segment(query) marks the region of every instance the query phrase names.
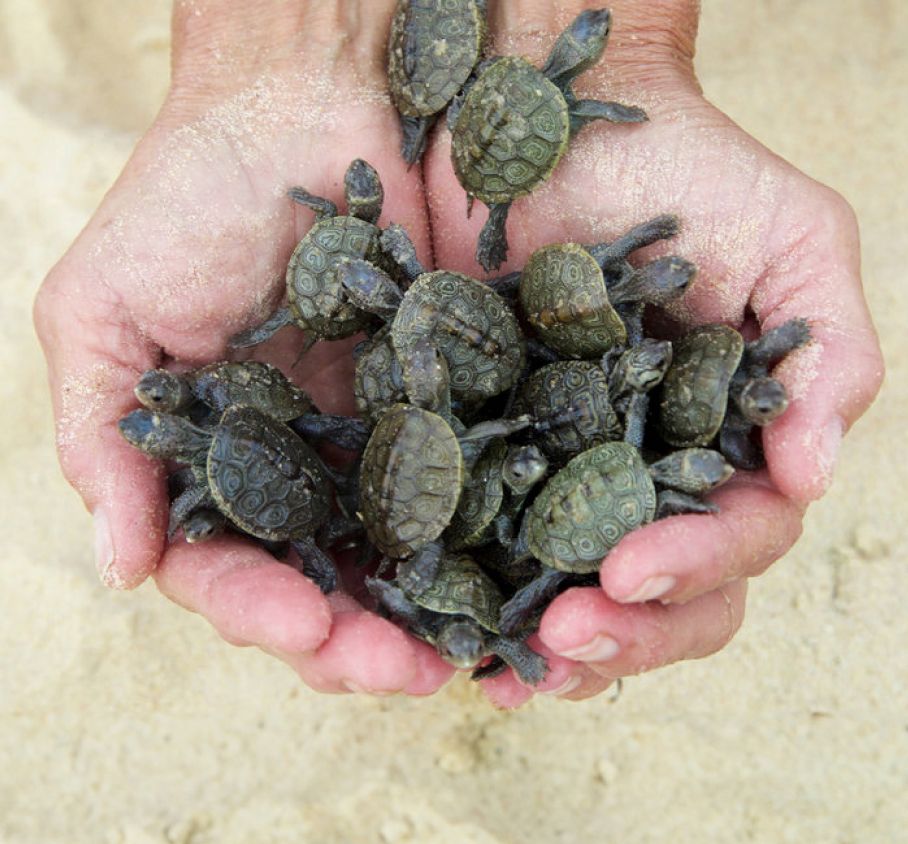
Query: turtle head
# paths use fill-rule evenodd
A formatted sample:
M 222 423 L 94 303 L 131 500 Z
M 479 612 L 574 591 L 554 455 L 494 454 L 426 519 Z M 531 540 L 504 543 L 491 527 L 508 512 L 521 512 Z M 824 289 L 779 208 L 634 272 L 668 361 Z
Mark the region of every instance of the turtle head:
M 677 450 L 650 465 L 649 472 L 655 482 L 674 490 L 694 495 L 700 495 L 714 489 L 728 481 L 734 473 L 734 468 L 719 451 L 703 448 L 695 447 Z
M 509 451 L 502 468 L 503 479 L 509 488 L 519 494 L 527 492 L 538 482 L 543 478 L 548 470 L 548 460 L 535 445 L 512 447 Z
M 349 166 L 346 172 L 344 181 L 346 201 L 349 215 L 373 224 L 377 222 L 381 213 L 383 202 L 383 188 L 377 172 L 374 168 L 362 159 L 355 159 Z
M 662 341 L 651 338 L 646 338 L 641 343 L 625 352 L 620 361 L 626 386 L 634 392 L 647 392 L 660 383 L 672 362 L 672 344 L 668 341 Z
M 473 668 L 486 654 L 486 647 L 485 638 L 482 630 L 474 621 L 467 619 L 456 619 L 447 623 L 439 633 L 436 639 L 436 647 L 440 655 L 444 660 L 458 668 L 464 669 Z
M 737 399 L 737 403 L 742 413 L 747 420 L 758 426 L 765 426 L 777 418 L 787 409 L 789 401 L 785 387 L 778 380 L 768 377 L 752 378 L 746 383 Z
M 449 372 L 445 358 L 427 337 L 421 337 L 407 346 L 406 354 L 401 357 L 404 388 L 411 403 L 416 406 L 436 412 L 450 412 L 449 383 Z
M 693 263 L 677 256 L 668 256 L 656 260 L 646 265 L 640 270 L 642 285 L 639 298 L 645 302 L 657 305 L 664 305 L 680 297 L 694 280 L 697 270 Z
M 165 459 L 175 459 L 184 462 L 192 462 L 199 452 L 205 450 L 210 443 L 211 436 L 182 417 L 143 409 L 138 409 L 119 420 L 118 426 L 121 433 L 128 442 L 150 456 Z
M 558 38 L 542 70 L 543 75 L 563 90 L 579 75 L 598 61 L 606 46 L 611 24 L 611 12 L 607 9 L 589 9 L 580 13 L 571 24 Z
M 150 410 L 168 413 L 179 411 L 189 405 L 193 397 L 186 379 L 163 369 L 147 370 L 141 377 L 134 390 L 136 397 L 142 405 Z

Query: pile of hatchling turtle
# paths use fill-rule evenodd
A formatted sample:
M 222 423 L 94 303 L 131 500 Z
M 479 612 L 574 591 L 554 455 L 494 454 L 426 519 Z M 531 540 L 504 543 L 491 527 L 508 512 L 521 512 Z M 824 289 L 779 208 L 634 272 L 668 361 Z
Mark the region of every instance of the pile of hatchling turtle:
M 456 272 L 423 268 L 407 233 L 398 225 L 378 228 L 384 192 L 372 166 L 356 159 L 345 174 L 346 212 L 297 186 L 288 198 L 315 211 L 315 222 L 289 257 L 286 304 L 262 324 L 233 337 L 232 348 L 254 347 L 288 324 L 303 329 L 301 372 L 309 345 L 359 335 L 353 390 L 359 417 L 327 415 L 277 368 L 255 361 L 219 362 L 179 375 L 163 369 L 145 372 L 134 391 L 142 407 L 121 420 L 120 429 L 130 444 L 172 464 L 169 536 L 199 543 L 225 529 L 251 538 L 314 580 L 325 593 L 341 587 L 334 552 L 353 548 L 374 607 L 433 645 L 446 660 L 483 678 L 511 667 L 524 682 L 536 685 L 546 674 L 546 662 L 527 643 L 549 601 L 570 585 L 594 582 L 603 559 L 627 532 L 670 514 L 718 512 L 704 497 L 739 469 L 755 470 L 764 463 L 758 430 L 787 409 L 786 391 L 769 373 L 781 358 L 810 340 L 807 322 L 794 319 L 748 343 L 736 329 L 716 323 L 695 328 L 673 342 L 645 336 L 644 311 L 677 300 L 695 280 L 696 268 L 681 256 L 631 263 L 633 252 L 676 235 L 681 221 L 669 214 L 646 220 L 611 242 L 541 244 L 519 272 L 481 281 Z M 575 98 L 571 82 L 602 55 L 611 21 L 607 10 L 584 11 L 558 39 L 541 70 L 519 57 L 484 58 L 485 4 L 476 0 L 400 0 L 391 31 L 388 69 L 392 98 L 401 115 L 402 154 L 409 163 L 418 161 L 435 118 L 447 108 L 454 170 L 471 200 L 476 196 L 491 209 L 475 258 L 488 271 L 506 258 L 505 222 L 510 203 L 550 177 L 571 138 L 592 119 L 639 123 L 647 117 L 638 107 Z M 344 469 L 331 465 L 318 449 L 328 442 L 353 456 Z

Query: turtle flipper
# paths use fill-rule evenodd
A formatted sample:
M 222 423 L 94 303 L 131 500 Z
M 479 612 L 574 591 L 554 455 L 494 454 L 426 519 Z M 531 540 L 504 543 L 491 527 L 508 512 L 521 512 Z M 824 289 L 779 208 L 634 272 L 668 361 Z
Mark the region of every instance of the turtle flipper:
M 656 519 L 664 518 L 671 515 L 688 513 L 715 514 L 720 511 L 718 505 L 703 500 L 690 494 L 668 489 L 660 491 L 657 495 Z
M 580 100 L 571 106 L 569 114 L 571 135 L 574 135 L 589 123 L 598 120 L 604 120 L 615 123 L 639 123 L 648 121 L 648 116 L 644 110 L 635 106 L 630 106 L 615 102 L 605 102 L 594 100 Z
M 338 574 L 334 563 L 329 556 L 319 548 L 311 537 L 292 539 L 290 543 L 299 556 L 302 562 L 302 573 L 313 581 L 325 595 L 337 590 L 338 585 Z
M 536 686 L 544 679 L 548 671 L 548 664 L 544 657 L 531 649 L 526 643 L 519 638 L 504 636 L 489 636 L 487 642 L 489 649 L 511 667 L 523 683 Z
M 178 530 L 193 511 L 202 507 L 207 508 L 217 507 L 206 483 L 199 485 L 191 486 L 182 492 L 172 503 L 170 509 L 167 533 L 168 539 L 172 539 Z
M 523 627 L 537 609 L 554 597 L 562 583 L 570 576 L 566 573 L 547 567 L 543 567 L 542 574 L 520 589 L 502 606 L 499 622 L 500 631 L 507 636 L 513 634 Z
M 313 195 L 301 187 L 293 187 L 287 191 L 288 197 L 297 203 L 309 208 L 315 212 L 317 221 L 337 216 L 338 210 L 336 204 L 327 199 Z
M 506 260 L 509 248 L 506 233 L 506 223 L 511 204 L 511 202 L 494 204 L 489 207 L 489 217 L 482 229 L 478 241 L 476 255 L 477 262 L 487 271 L 496 269 Z
M 758 339 L 746 345 L 743 364 L 746 368 L 761 367 L 768 367 L 792 351 L 807 344 L 811 338 L 809 323 L 804 318 L 796 318 L 786 322 L 779 326 L 766 332 Z
M 507 669 L 508 665 L 500 656 L 494 655 L 490 661 L 485 665 L 476 668 L 471 672 L 470 680 L 477 681 L 494 678 L 501 675 Z
M 400 124 L 402 133 L 401 150 L 402 156 L 408 165 L 408 169 L 420 160 L 424 152 L 428 134 L 435 121 L 435 117 L 412 117 L 400 115 Z
M 662 240 L 673 237 L 678 233 L 680 226 L 679 217 L 669 214 L 658 216 L 635 227 L 610 243 L 595 244 L 587 249 L 601 267 L 607 263 L 625 260 L 632 252 Z
M 233 335 L 228 342 L 228 347 L 234 349 L 245 348 L 257 345 L 269 339 L 282 328 L 291 324 L 293 320 L 288 307 L 284 307 L 279 309 L 261 325 Z

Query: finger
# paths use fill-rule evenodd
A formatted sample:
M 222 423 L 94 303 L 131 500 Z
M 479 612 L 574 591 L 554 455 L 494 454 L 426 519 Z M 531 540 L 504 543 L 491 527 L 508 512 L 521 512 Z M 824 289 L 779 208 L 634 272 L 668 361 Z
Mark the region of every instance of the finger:
M 95 518 L 96 561 L 101 581 L 111 588 L 134 588 L 148 576 L 161 556 L 165 539 L 166 515 L 163 466 L 132 447 L 121 436 L 116 422 L 137 405 L 132 391 L 141 372 L 157 363 L 156 349 L 126 322 L 116 298 L 102 285 L 85 285 L 78 272 L 69 273 L 64 262 L 48 277 L 36 300 L 34 314 L 36 329 L 47 360 L 56 424 L 58 453 L 63 473 Z
M 683 603 L 733 580 L 758 575 L 790 549 L 802 531 L 803 508 L 771 487 L 764 473 L 737 477 L 708 497 L 721 508 L 718 514 L 684 514 L 657 521 L 625 536 L 604 560 L 600 573 L 602 588 L 612 600 L 622 603 L 635 603 L 653 600 Z
M 584 663 L 605 677 L 613 678 L 640 673 L 684 659 L 702 658 L 724 647 L 738 630 L 743 619 L 746 580 L 732 583 L 694 599 L 686 604 L 670 605 L 651 603 L 636 605 L 619 604 L 611 600 L 598 588 L 576 588 L 568 590 L 553 601 L 543 617 L 539 633 L 543 642 L 555 652 Z
M 155 573 L 155 580 L 161 592 L 180 606 L 204 616 L 224 638 L 234 644 L 259 646 L 267 650 L 288 653 L 311 653 L 326 641 L 332 624 L 332 613 L 326 598 L 310 580 L 286 564 L 277 561 L 264 550 L 238 538 L 218 537 L 202 544 L 174 543 L 169 547 Z
M 879 342 L 864 299 L 860 279 L 858 234 L 853 212 L 841 197 L 822 187 L 808 212 L 798 216 L 811 222 L 806 230 L 803 224 L 782 227 L 790 240 L 775 245 L 778 257 L 772 271 L 758 284 L 752 295 L 751 306 L 765 331 L 796 317 L 807 318 L 813 339 L 808 346 L 789 355 L 772 373 L 786 385 L 792 402 L 784 414 L 763 431 L 763 443 L 772 480 L 783 493 L 806 502 L 821 497 L 830 484 L 843 433 L 867 410 L 880 388 L 885 370 Z

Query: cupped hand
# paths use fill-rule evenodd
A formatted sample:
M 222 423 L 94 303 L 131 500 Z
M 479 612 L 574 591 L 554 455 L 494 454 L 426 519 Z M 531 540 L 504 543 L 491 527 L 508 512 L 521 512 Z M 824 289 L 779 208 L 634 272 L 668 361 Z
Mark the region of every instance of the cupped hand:
M 705 100 L 694 76 L 692 61 L 698 13 L 693 2 L 650 4 L 613 2 L 613 30 L 602 62 L 577 80 L 578 95 L 642 106 L 650 119 L 643 125 L 591 124 L 579 134 L 549 182 L 532 196 L 514 201 L 508 220 L 509 261 L 499 272 L 518 269 L 532 251 L 549 242 L 605 242 L 650 217 L 673 212 L 682 220 L 679 236 L 636 254 L 634 261 L 675 253 L 695 262 L 699 270 L 696 282 L 670 313 L 678 326 L 722 321 L 752 336 L 797 316 L 809 320 L 813 341 L 784 360 L 773 373 L 786 385 L 792 402 L 784 415 L 762 431 L 767 469 L 740 473 L 709 498 L 721 507 L 720 515 L 682 515 L 654 523 L 627 535 L 603 562 L 600 588 L 571 589 L 555 599 L 543 617 L 538 639 L 552 653 L 569 660 L 545 686 L 575 699 L 598 691 L 615 678 L 715 652 L 728 642 L 743 620 L 746 579 L 759 574 L 788 550 L 800 534 L 805 507 L 828 489 L 842 436 L 873 400 L 882 381 L 883 363 L 860 283 L 858 231 L 852 210 L 842 198 L 778 158 Z M 450 135 L 441 132 L 424 165 L 437 265 L 474 273 L 479 269 L 462 244 L 475 242 L 486 212 L 465 218 L 463 192 L 450 170 Z M 520 52 L 540 64 L 556 36 L 587 3 L 550 4 L 532 0 L 496 4 L 492 24 L 499 52 Z M 509 674 L 487 684 L 490 695 L 502 705 L 517 705 L 532 694 Z

